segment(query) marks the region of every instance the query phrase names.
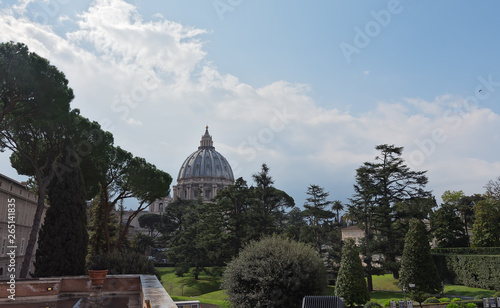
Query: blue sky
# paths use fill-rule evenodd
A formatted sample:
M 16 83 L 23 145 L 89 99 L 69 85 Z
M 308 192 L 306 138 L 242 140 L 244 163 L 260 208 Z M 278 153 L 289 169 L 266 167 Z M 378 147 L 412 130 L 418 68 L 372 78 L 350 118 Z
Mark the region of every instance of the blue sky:
M 149 161 L 175 178 L 184 159 L 197 148 L 205 126 L 209 125 L 216 149 L 230 161 L 236 174 L 251 183 L 251 174 L 257 172 L 264 161 L 269 165 L 277 187 L 286 191 L 295 198 L 297 205 L 303 205 L 309 184 L 319 184 L 331 193 L 331 199 L 345 201 L 352 196 L 355 169 L 376 156 L 375 145 L 385 143 L 405 147 L 404 157 L 413 170 L 428 170 L 429 188 L 438 197 L 446 190 L 462 190 L 467 194 L 482 193 L 484 184 L 500 175 L 500 41 L 497 36 L 499 3 L 495 1 L 331 1 L 191 0 L 158 2 L 143 0 L 53 1 L 10 1 L 0 0 L 0 41 L 22 41 L 65 73 L 76 96 L 72 107 L 81 109 L 83 115 L 99 122 L 114 134 L 116 144 Z M 18 180 L 24 179 L 8 166 L 8 152 L 0 155 L 1 172 Z

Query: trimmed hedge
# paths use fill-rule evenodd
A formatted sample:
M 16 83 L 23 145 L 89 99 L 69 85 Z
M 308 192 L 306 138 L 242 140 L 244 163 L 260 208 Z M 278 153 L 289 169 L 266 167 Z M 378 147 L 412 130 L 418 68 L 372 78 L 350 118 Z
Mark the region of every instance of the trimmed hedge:
M 500 255 L 500 247 L 456 247 L 452 248 L 432 248 L 431 251 L 432 254 L 447 254 L 480 255 Z
M 446 281 L 453 284 L 464 285 L 470 287 L 480 288 L 494 290 L 500 290 L 500 255 L 465 255 L 443 254 L 433 254 L 432 256 L 441 278 Z
M 440 303 L 440 300 L 438 298 L 434 297 L 430 297 L 426 299 L 423 303 L 425 304 L 436 303 Z

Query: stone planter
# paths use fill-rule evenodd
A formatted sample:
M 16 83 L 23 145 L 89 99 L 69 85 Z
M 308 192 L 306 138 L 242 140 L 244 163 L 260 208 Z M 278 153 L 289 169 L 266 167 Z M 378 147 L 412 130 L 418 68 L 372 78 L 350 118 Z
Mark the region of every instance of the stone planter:
M 92 286 L 102 286 L 106 277 L 108 270 L 88 270 L 88 271 Z

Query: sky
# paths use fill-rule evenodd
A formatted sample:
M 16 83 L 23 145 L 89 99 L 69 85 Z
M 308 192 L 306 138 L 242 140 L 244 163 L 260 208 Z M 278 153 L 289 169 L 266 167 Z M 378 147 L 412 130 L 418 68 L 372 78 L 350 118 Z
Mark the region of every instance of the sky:
M 171 175 L 175 184 L 180 166 L 189 154 L 196 150 L 207 125 L 217 151 L 229 161 L 235 175 L 253 184 L 252 176 L 266 162 L 277 187 L 292 196 L 300 207 L 307 198 L 307 187 L 315 183 L 330 193 L 329 199 L 347 203 L 352 194 L 356 168 L 377 157 L 376 144 L 391 144 L 404 148 L 403 157 L 413 171 L 427 171 L 428 187 L 438 199 L 445 190 L 463 190 L 465 194 L 483 193 L 485 183 L 500 176 L 500 40 L 498 36 L 500 2 L 492 0 L 480 1 L 447 0 L 439 1 L 384 0 L 378 1 L 327 0 L 305 1 L 219 0 L 197 1 L 106 0 L 84 1 L 54 0 L 0 0 L 0 42 L 22 42 L 65 74 L 75 94 L 71 107 L 81 109 L 81 114 L 114 134 L 115 144 L 146 160 Z M 26 179 L 10 167 L 8 151 L 0 154 L 0 172 L 19 181 Z

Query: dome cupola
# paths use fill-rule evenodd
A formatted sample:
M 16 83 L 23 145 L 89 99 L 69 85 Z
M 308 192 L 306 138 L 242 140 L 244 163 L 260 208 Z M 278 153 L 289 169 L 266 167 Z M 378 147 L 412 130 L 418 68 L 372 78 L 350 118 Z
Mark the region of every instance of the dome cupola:
M 216 151 L 213 143 L 212 136 L 209 134 L 207 125 L 205 133 L 201 138 L 198 150 L 189 155 L 185 160 L 180 169 L 177 180 L 177 184 L 174 188 L 174 198 L 194 199 L 198 196 L 198 192 L 201 191 L 205 200 L 208 200 L 215 196 L 218 190 L 230 185 L 234 184 L 234 176 L 230 165 L 223 155 Z

